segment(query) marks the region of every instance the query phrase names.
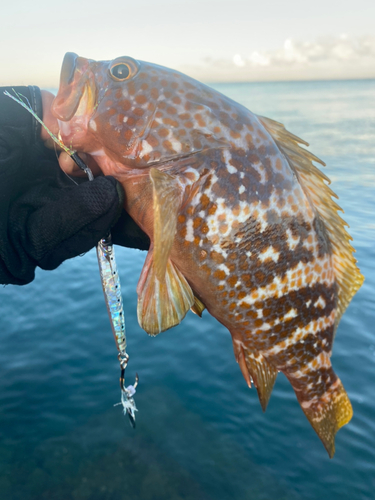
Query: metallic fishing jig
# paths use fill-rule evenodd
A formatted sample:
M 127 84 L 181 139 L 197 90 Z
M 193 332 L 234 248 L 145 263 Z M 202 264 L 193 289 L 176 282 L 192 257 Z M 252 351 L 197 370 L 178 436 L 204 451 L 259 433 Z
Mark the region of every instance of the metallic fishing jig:
M 115 253 L 110 234 L 107 237 L 99 241 L 97 245 L 97 254 L 103 290 L 112 329 L 117 348 L 119 352 L 118 357 L 120 363 L 121 373 L 120 377 L 121 399 L 123 410 L 129 417 L 131 425 L 135 428 L 135 412 L 137 409 L 133 397 L 139 379 L 137 373 L 134 386 L 125 387 L 125 371 L 130 356 L 126 352 L 126 338 L 125 321 L 119 277 L 115 257 Z

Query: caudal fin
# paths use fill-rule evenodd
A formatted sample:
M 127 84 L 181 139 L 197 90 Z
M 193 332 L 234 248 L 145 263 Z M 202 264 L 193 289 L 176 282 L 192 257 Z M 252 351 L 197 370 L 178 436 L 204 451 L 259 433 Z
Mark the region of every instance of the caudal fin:
M 351 420 L 353 413 L 351 404 L 347 394 L 340 380 L 331 369 L 325 371 L 319 375 L 317 385 L 311 389 L 311 376 L 303 376 L 299 378 L 286 374 L 294 389 L 301 407 L 309 421 L 321 440 L 327 451 L 330 458 L 332 458 L 335 452 L 335 435 L 340 428 L 345 425 Z

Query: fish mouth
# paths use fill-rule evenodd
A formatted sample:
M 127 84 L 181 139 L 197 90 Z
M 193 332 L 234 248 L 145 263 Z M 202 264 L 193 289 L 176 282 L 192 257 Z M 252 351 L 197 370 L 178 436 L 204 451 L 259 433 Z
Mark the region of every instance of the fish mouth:
M 67 53 L 64 58 L 61 73 L 59 90 L 52 104 L 51 112 L 57 118 L 61 135 L 64 141 L 76 142 L 77 137 L 87 131 L 88 123 L 96 107 L 97 95 L 94 77 L 90 69 L 89 60 L 79 57 L 73 53 Z

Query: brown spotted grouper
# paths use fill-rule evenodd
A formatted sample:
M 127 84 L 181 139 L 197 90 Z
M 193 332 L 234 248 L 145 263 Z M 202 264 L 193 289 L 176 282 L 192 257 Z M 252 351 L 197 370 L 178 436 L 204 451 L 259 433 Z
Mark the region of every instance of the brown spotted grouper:
M 276 122 L 256 115 L 218 92 L 176 71 L 127 57 L 98 62 L 67 53 L 63 63 L 60 86 L 53 108 L 65 144 L 93 156 L 104 174 L 116 177 L 123 185 L 126 195 L 125 209 L 152 240 L 137 289 L 139 324 L 152 336 L 179 323 L 190 308 L 200 315 L 205 308 L 231 332 L 236 359 L 249 386 L 254 382 L 263 411 L 267 406 L 278 371 L 283 372 L 291 384 L 303 411 L 332 458 L 336 431 L 351 420 L 352 408 L 344 387 L 331 366 L 332 344 L 339 320 L 363 279 L 355 263 L 344 222 L 337 214 L 338 206 L 330 197 L 335 194 L 327 187 L 328 178 L 311 162 L 323 163 L 298 144 L 304 142 Z

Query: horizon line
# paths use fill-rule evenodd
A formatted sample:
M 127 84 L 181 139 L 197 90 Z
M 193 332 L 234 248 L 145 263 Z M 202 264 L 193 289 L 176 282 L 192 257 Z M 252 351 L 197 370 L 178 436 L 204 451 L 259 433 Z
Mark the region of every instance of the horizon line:
M 332 78 L 306 79 L 282 80 L 281 79 L 277 80 L 239 80 L 217 81 L 213 81 L 203 80 L 202 82 L 209 85 L 212 84 L 219 84 L 232 83 L 238 84 L 261 83 L 301 83 L 322 82 L 326 82 L 330 81 L 330 82 L 353 81 L 360 81 L 375 80 L 375 76 L 370 77 L 354 78 Z
M 375 75 L 370 77 L 354 78 L 328 78 L 306 79 L 297 79 L 285 80 L 281 79 L 269 80 L 227 80 L 223 81 L 217 80 L 216 81 L 203 79 L 202 80 L 194 79 L 207 85 L 228 84 L 263 84 L 286 83 L 309 83 L 338 82 L 361 81 L 375 81 Z M 0 86 L 4 87 L 19 86 L 17 85 L 25 86 L 29 86 L 25 84 L 13 83 L 10 85 L 4 84 L 0 82 Z M 47 85 L 36 85 L 40 88 L 51 89 L 58 89 L 58 85 L 56 86 Z

